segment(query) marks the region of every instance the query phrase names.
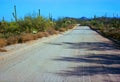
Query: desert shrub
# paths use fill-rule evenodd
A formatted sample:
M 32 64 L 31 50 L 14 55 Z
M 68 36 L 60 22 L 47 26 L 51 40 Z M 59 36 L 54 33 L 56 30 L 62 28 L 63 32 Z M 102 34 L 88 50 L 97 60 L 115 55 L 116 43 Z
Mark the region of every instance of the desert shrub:
M 0 52 L 7 52 L 7 50 L 2 48 L 0 48 Z
M 44 37 L 44 34 L 42 32 L 38 32 L 40 33 L 37 33 L 38 38 L 40 38 Z
M 20 37 L 19 42 L 22 43 L 32 40 L 34 40 L 34 38 L 33 34 L 28 33 L 26 34 L 22 34 Z
M 33 16 L 35 17 L 31 16 L 25 16 L 24 19 L 19 20 L 18 22 L 19 26 L 21 29 L 22 32 L 23 30 L 27 33 L 30 33 L 37 32 L 35 33 L 40 32 L 44 32 L 48 30 L 46 29 L 50 29 L 48 28 L 54 26 L 54 23 L 48 19 L 41 16 Z
M 66 31 L 66 28 L 60 28 L 59 31 L 62 32 Z
M 118 29 L 113 29 L 115 30 L 110 30 L 106 32 L 104 32 L 106 36 L 110 37 L 114 39 L 120 40 L 120 30 Z
M 27 33 L 31 33 L 33 31 L 31 30 L 33 26 L 32 21 L 33 23 L 33 18 L 30 16 L 25 16 L 23 21 L 22 22 L 21 27 L 26 29 L 24 31 Z
M 0 39 L 0 47 L 3 47 L 7 45 L 7 41 L 4 39 Z
M 64 17 L 66 18 L 60 18 L 56 21 L 55 28 L 57 30 L 62 30 L 59 28 L 63 28 L 70 29 L 68 27 L 70 26 L 68 25 L 73 25 L 75 22 L 76 21 L 70 18 Z
M 44 37 L 48 37 L 50 34 L 47 32 L 42 32 L 44 36 Z
M 74 25 L 70 24 L 72 25 L 68 25 L 67 28 L 69 29 L 73 29 L 74 27 Z
M 5 28 L 9 28 L 7 27 L 9 26 L 7 22 L 0 22 L 0 33 L 5 33 Z
M 43 17 L 40 16 L 33 18 L 33 23 L 32 23 L 34 28 L 38 30 L 39 31 L 45 31 L 46 29 L 46 25 L 45 27 L 46 21 L 47 20 Z
M 51 35 L 56 34 L 60 33 L 59 32 L 55 30 L 53 30 L 49 31 L 50 36 Z
M 90 20 L 86 22 L 86 21 L 83 22 L 87 25 L 88 25 L 93 29 L 100 32 L 101 33 L 103 33 L 101 34 L 107 37 L 112 38 L 113 38 L 117 40 L 120 40 L 120 18 L 112 17 L 114 18 L 104 17 L 97 17 L 99 18 L 91 19 Z
M 55 30 L 55 29 L 51 27 L 51 29 L 50 27 L 47 31 L 50 35 L 57 34 L 59 33 Z
M 33 40 L 34 40 L 38 39 L 38 35 L 36 34 L 32 34 L 33 36 Z
M 9 32 L 14 33 L 18 33 L 19 29 L 19 27 L 18 23 L 14 22 L 10 22 L 9 25 L 8 33 Z
M 10 36 L 7 40 L 7 44 L 9 45 L 18 43 L 19 39 L 19 37 L 17 36 Z

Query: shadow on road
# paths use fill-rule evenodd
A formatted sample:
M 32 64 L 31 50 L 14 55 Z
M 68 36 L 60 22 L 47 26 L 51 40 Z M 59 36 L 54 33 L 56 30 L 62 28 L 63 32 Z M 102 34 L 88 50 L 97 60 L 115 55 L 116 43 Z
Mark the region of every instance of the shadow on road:
M 83 64 L 85 65 L 83 66 L 80 65 L 68 68 L 69 69 L 71 70 L 62 70 L 58 73 L 56 73 L 56 74 L 64 76 L 85 76 L 89 75 L 104 74 L 120 74 L 120 54 L 107 54 L 109 53 L 105 54 L 92 54 L 88 53 L 90 54 L 85 55 L 87 54 L 78 55 L 74 57 L 59 57 L 51 60 L 58 62 L 62 61 L 63 62 L 79 63 L 86 63 L 90 65 Z M 83 49 L 90 51 L 94 50 L 96 51 L 100 51 L 109 50 L 107 51 L 114 50 L 118 50 L 114 45 L 106 42 L 107 43 L 101 42 L 89 42 L 73 43 L 67 42 L 63 42 L 61 43 L 50 43 L 48 44 L 54 45 L 65 46 L 65 48 L 70 49 Z
M 96 54 L 98 55 L 92 54 L 94 55 L 90 54 L 92 55 L 88 54 L 90 55 L 84 56 L 68 57 L 60 57 L 52 60 L 59 62 L 58 61 L 66 62 L 79 63 L 89 63 L 89 66 L 85 64 L 83 65 L 85 66 L 77 66 L 68 68 L 71 70 L 62 70 L 58 73 L 55 73 L 63 76 L 85 76 L 89 75 L 104 74 L 120 74 L 120 54 L 116 55 L 109 54 L 105 55 L 107 54 Z M 114 66 L 115 64 L 115 68 Z
M 120 74 L 120 68 L 114 67 L 108 67 L 94 66 L 83 66 L 85 67 L 81 66 L 77 66 L 79 67 L 71 67 L 72 70 L 64 70 L 59 73 L 55 73 L 60 75 L 63 76 L 87 76 L 90 75 L 88 76 L 99 74 Z
M 61 61 L 72 62 L 79 63 L 83 62 L 87 63 L 100 64 L 109 65 L 116 64 L 120 64 L 120 54 L 116 55 L 104 54 L 96 54 L 98 55 L 92 54 L 94 55 L 90 54 L 92 55 L 89 54 L 88 56 L 83 56 L 69 57 L 62 57 L 54 59 L 53 60 L 57 61 Z
M 103 42 L 82 42 L 78 43 L 66 42 L 62 42 L 60 43 L 48 43 L 46 44 L 54 45 L 65 46 L 65 48 L 72 49 L 80 49 L 93 50 L 99 51 L 108 50 L 119 50 L 119 48 L 117 48 L 114 44 L 110 43 L 105 42 L 107 43 Z
M 117 50 L 117 46 L 116 48 L 113 44 L 102 42 L 87 42 L 73 43 L 67 42 L 63 42 L 63 43 L 68 45 L 68 48 L 73 49 L 81 49 L 94 50 L 100 51 L 107 50 Z

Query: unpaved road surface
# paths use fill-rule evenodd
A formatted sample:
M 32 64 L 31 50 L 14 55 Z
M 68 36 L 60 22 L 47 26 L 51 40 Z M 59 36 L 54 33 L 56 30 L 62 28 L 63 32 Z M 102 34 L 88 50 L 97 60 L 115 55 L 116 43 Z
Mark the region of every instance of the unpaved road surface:
M 112 42 L 105 38 L 101 36 L 97 33 L 86 26 L 78 26 L 77 28 L 72 31 L 69 32 L 57 37 L 47 41 L 39 42 L 37 45 L 30 48 L 21 50 L 17 52 L 5 59 L 1 60 L 0 61 L 0 82 L 120 82 L 120 50 L 116 48 Z

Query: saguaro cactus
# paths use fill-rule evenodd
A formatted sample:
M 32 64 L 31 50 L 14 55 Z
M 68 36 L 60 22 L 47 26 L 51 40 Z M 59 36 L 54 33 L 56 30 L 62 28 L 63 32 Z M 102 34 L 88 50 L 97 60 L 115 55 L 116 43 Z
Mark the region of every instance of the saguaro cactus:
M 40 16 L 40 8 L 38 11 L 38 16 Z
M 17 22 L 17 16 L 16 5 L 14 5 L 14 12 L 12 14 L 16 22 Z
M 5 20 L 4 17 L 3 15 L 2 22 L 6 21 Z
M 94 17 L 95 20 L 97 18 L 95 14 Z
M 52 14 L 49 13 L 49 18 L 52 22 Z

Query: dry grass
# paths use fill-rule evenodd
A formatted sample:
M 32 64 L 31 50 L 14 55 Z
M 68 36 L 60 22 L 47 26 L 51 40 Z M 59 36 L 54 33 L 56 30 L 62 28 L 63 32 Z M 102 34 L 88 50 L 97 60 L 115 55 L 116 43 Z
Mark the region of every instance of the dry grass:
M 0 52 L 7 52 L 7 50 L 0 48 Z
M 3 47 L 7 45 L 7 40 L 3 39 L 0 39 L 0 47 Z
M 60 32 L 59 31 L 55 31 L 54 34 L 59 34 Z
M 25 43 L 25 42 L 38 39 L 38 38 L 47 37 L 49 36 L 49 33 L 47 32 L 40 32 L 36 34 L 27 33 L 29 34 L 22 34 L 19 39 L 19 43 Z
M 34 38 L 33 34 L 27 33 L 29 34 L 24 34 L 20 36 L 19 42 L 22 43 L 32 40 L 34 40 Z
M 74 27 L 74 25 L 70 25 L 69 24 L 68 29 L 73 29 Z
M 37 34 L 32 34 L 33 38 L 33 40 L 37 40 L 39 38 Z
M 61 32 L 65 32 L 66 30 L 66 28 L 60 28 L 59 31 Z
M 72 29 L 73 27 L 74 26 L 69 26 L 66 28 L 60 28 L 59 31 L 57 31 L 54 29 L 49 29 L 48 32 L 40 32 L 36 34 L 26 33 L 28 34 L 25 33 L 18 36 L 12 36 L 7 39 L 2 39 L 1 37 L 0 42 L 0 47 L 5 47 L 3 46 L 14 44 L 20 43 L 24 43 L 28 41 L 35 40 L 39 38 L 46 37 L 50 36 L 48 35 L 59 34 L 61 32 L 63 32 L 67 30 L 68 29 Z M 5 51 L 7 50 L 3 49 L 0 48 L 0 52 L 7 52 Z
M 58 34 L 58 31 L 57 31 L 53 29 L 51 30 L 50 30 L 47 32 L 51 35 L 56 34 Z
M 47 32 L 42 32 L 44 36 L 44 37 L 48 37 L 50 34 Z
M 37 37 L 40 38 L 44 37 L 44 34 L 42 32 L 38 32 L 40 33 L 37 33 Z
M 17 36 L 12 36 L 8 38 L 7 41 L 8 46 L 9 45 L 13 44 L 17 44 L 19 40 L 19 37 Z

